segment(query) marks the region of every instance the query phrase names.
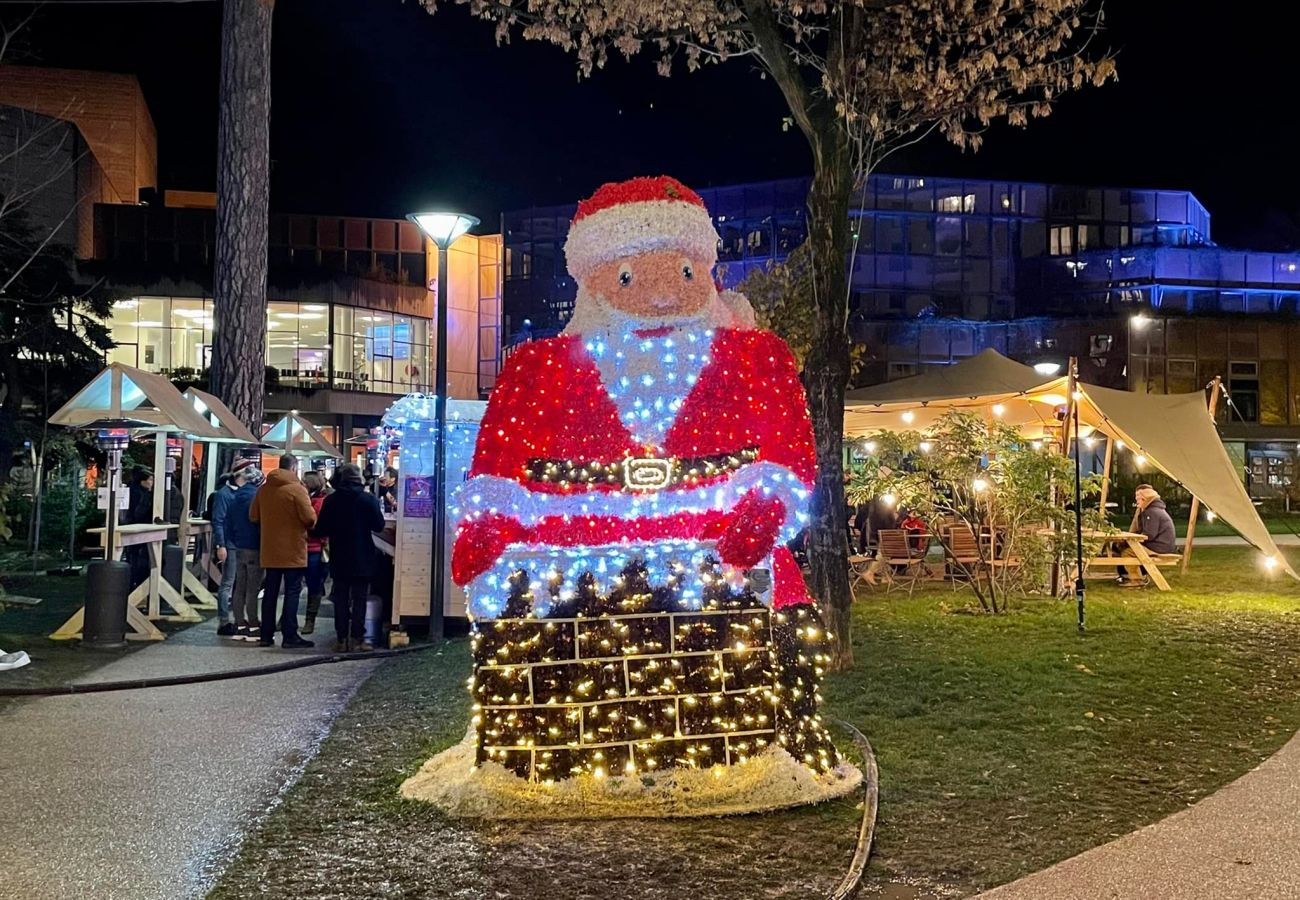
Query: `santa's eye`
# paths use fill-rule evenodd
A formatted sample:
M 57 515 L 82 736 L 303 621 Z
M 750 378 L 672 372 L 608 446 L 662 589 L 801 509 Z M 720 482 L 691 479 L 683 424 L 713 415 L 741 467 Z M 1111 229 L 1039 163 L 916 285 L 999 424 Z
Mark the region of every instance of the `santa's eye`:
M 631 269 L 626 266 L 620 267 L 618 279 L 621 286 L 626 287 L 632 283 L 633 279 L 633 275 Z
M 693 280 L 694 275 L 693 266 L 687 262 L 682 265 L 682 275 L 685 280 L 689 281 Z

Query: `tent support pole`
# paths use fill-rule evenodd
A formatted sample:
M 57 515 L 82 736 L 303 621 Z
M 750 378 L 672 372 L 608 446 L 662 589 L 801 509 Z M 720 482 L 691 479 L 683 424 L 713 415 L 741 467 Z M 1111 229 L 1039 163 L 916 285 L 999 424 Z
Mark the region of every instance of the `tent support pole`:
M 1104 521 L 1108 518 L 1106 506 L 1110 484 L 1110 478 L 1114 446 L 1114 441 L 1110 436 L 1106 436 L 1106 446 L 1104 455 L 1102 481 L 1100 493 L 1099 509 Z
M 1075 456 L 1074 460 L 1075 480 L 1074 488 L 1075 502 L 1076 571 L 1075 584 L 1075 592 L 1077 608 L 1077 627 L 1080 632 L 1085 631 L 1085 615 L 1086 585 L 1084 577 L 1081 476 L 1081 456 L 1079 438 L 1079 405 L 1074 396 L 1077 391 L 1077 358 L 1071 356 L 1069 363 L 1070 411 L 1073 417 Z M 1068 456 L 1070 419 L 1063 422 L 1064 442 Z
M 1188 523 L 1180 571 L 1185 574 L 1189 569 L 1200 504 L 1199 498 L 1193 496 L 1191 503 Z M 1221 392 L 1221 377 L 1217 376 L 1210 382 L 1210 396 L 1208 402 L 1208 413 L 1213 421 L 1216 415 L 1219 396 Z

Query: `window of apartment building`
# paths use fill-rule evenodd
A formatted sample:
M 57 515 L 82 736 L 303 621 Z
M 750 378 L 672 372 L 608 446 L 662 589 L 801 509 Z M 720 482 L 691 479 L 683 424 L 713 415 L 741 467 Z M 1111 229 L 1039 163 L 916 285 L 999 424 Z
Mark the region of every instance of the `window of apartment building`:
M 1228 388 L 1233 408 L 1241 421 L 1252 423 L 1259 421 L 1259 396 L 1260 386 L 1258 361 L 1235 361 L 1229 363 Z
M 1063 255 L 1071 255 L 1075 252 L 1074 241 L 1074 226 L 1062 226 L 1052 226 L 1049 230 L 1049 254 L 1054 256 Z
M 1132 242 L 1132 231 L 1129 225 L 1122 225 L 1106 224 L 1103 229 L 1103 243 L 1106 248 L 1120 248 L 1129 246 Z
M 286 301 L 270 301 L 267 306 L 267 365 L 275 368 L 282 382 L 291 386 L 320 386 L 328 381 L 330 351 L 330 331 L 329 308 L 326 303 L 302 303 Z
M 946 213 L 975 213 L 975 196 L 972 192 L 966 194 L 938 197 L 937 210 Z
M 1197 389 L 1197 365 L 1195 359 L 1171 359 L 1166 359 L 1166 376 L 1167 392 L 1172 393 L 1191 393 Z
M 414 390 L 426 390 L 432 382 L 429 369 L 428 320 L 393 314 L 387 311 L 338 306 L 334 310 L 334 336 L 333 343 L 336 386 L 361 390 L 392 393 L 404 393 Z
M 917 374 L 918 370 L 918 364 L 909 362 L 890 362 L 887 368 L 887 380 L 891 381 Z
M 951 217 L 940 217 L 935 220 L 935 251 L 938 255 L 949 256 L 956 256 L 962 254 L 964 239 L 963 219 Z
M 178 369 L 201 370 L 209 365 L 212 336 L 211 302 L 202 298 L 140 297 L 122 299 L 115 302 L 106 324 L 116 345 L 106 355 L 108 362 L 118 362 L 151 371 L 169 374 Z

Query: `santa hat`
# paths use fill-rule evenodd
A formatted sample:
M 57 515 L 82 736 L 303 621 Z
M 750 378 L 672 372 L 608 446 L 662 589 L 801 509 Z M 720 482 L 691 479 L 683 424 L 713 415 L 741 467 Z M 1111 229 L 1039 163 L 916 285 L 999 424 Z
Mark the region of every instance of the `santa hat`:
M 708 211 L 699 195 L 675 179 L 667 176 L 635 178 L 627 181 L 602 185 L 590 198 L 581 202 L 571 223 L 565 249 L 568 270 L 578 280 L 602 264 L 651 251 L 677 249 L 694 261 L 711 268 L 717 260 L 718 236 Z

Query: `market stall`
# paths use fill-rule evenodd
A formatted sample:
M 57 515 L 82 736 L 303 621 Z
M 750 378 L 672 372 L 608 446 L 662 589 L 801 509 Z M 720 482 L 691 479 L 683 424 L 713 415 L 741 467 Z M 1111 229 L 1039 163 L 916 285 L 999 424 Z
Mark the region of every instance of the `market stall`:
M 398 503 L 395 523 L 393 607 L 392 622 L 398 624 L 403 616 L 428 616 L 430 612 L 432 581 L 431 576 L 433 522 L 436 420 L 433 396 L 417 393 L 401 398 L 383 415 L 384 432 L 400 441 Z M 461 483 L 468 476 L 481 419 L 486 406 L 484 402 L 451 399 L 447 403 L 446 464 L 449 486 Z M 466 600 L 464 590 L 452 583 L 449 569 L 445 574 L 443 615 L 461 617 L 466 616 Z M 454 525 L 448 520 L 448 555 L 455 530 Z
M 166 378 L 115 362 L 104 369 L 50 418 L 51 424 L 77 429 L 98 431 L 107 428 L 129 431 L 134 437 L 152 433 L 155 445 L 155 475 L 167 470 L 167 436 L 205 440 L 222 438 L 222 432 L 203 417 Z M 160 640 L 165 636 L 153 623 L 160 620 L 196 622 L 203 618 L 162 576 L 163 545 L 179 530 L 179 523 L 165 522 L 166 479 L 155 477 L 152 501 L 153 522 L 121 526 L 116 525 L 117 509 L 107 509 L 108 490 L 105 494 L 106 527 L 90 531 L 99 535 L 106 559 L 114 559 L 128 546 L 145 546 L 149 561 L 149 576 L 128 596 L 127 613 L 128 639 Z M 55 639 L 69 639 L 81 637 L 84 609 L 75 614 L 50 636 Z M 121 473 L 111 468 L 108 473 L 115 489 Z M 172 609 L 170 614 L 163 613 L 163 603 Z

